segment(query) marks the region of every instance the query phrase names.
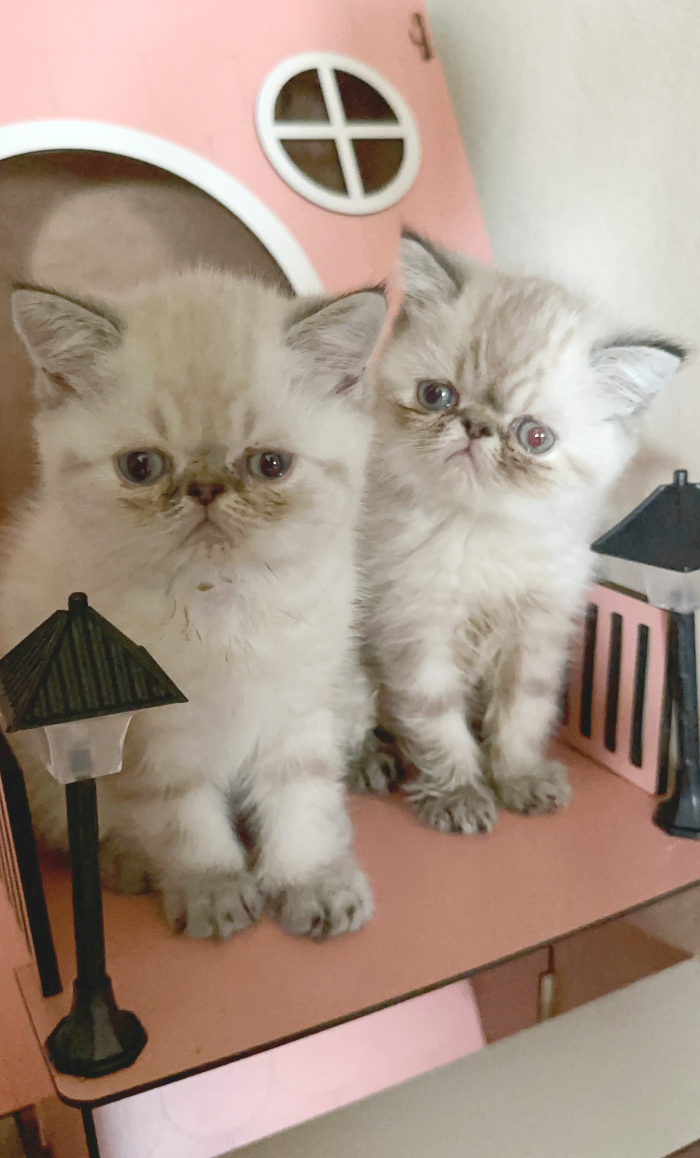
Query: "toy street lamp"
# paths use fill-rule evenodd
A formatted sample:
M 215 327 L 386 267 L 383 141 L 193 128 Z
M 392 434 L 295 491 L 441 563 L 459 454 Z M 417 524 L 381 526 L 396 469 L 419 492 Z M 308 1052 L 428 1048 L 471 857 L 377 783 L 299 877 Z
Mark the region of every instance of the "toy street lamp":
M 49 1056 L 57 1071 L 84 1077 L 98 1077 L 132 1065 L 146 1044 L 146 1033 L 134 1013 L 118 1009 L 106 970 L 103 914 L 100 882 L 96 778 L 121 771 L 124 739 L 134 711 L 187 700 L 144 649 L 137 646 L 88 606 L 86 595 L 71 594 L 67 611 L 57 611 L 0 661 L 0 708 L 9 732 L 43 727 L 49 750 L 49 771 L 65 787 L 71 861 L 77 974 L 71 1011 L 53 1030 L 46 1043 Z
M 673 483 L 659 487 L 620 523 L 597 540 L 591 548 L 597 553 L 641 564 L 648 600 L 653 606 L 670 611 L 669 619 L 666 687 L 675 715 L 677 734 L 677 762 L 674 791 L 658 805 L 654 819 L 656 824 L 672 835 L 700 839 L 700 752 L 698 736 L 698 708 L 694 611 L 700 606 L 700 484 L 687 482 L 687 471 L 675 471 Z

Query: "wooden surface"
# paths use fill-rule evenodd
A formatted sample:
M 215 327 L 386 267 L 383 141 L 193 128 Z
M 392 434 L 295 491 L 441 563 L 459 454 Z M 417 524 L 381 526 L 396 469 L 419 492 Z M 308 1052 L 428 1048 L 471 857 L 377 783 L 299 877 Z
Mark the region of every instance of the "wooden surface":
M 493 834 L 475 837 L 445 836 L 419 826 L 402 800 L 353 799 L 358 851 L 376 890 L 377 912 L 361 933 L 319 945 L 283 934 L 267 921 L 224 944 L 190 941 L 168 933 L 154 898 L 105 896 L 108 962 L 119 1004 L 136 1012 L 149 1032 L 148 1046 L 132 1068 L 91 1082 L 55 1074 L 59 1095 L 71 1103 L 97 1103 L 276 1044 L 481 969 L 700 880 L 700 843 L 669 838 L 651 824 L 652 797 L 568 749 L 561 750 L 572 771 L 575 798 L 567 810 L 555 816 L 527 819 L 503 813 Z M 47 870 L 47 889 L 63 977 L 73 978 L 69 879 L 65 867 L 53 863 Z M 71 992 L 42 1001 L 31 965 L 17 972 L 38 1035 L 42 1041 L 67 1009 Z
M 30 954 L 0 880 L 0 1118 L 52 1094 L 51 1079 L 41 1057 L 34 1032 L 18 987 L 15 969 L 30 961 Z M 0 1154 L 5 1154 L 0 1140 Z
M 490 1041 L 497 1030 L 514 1032 L 536 1022 L 538 975 L 544 968 L 548 950 L 540 948 L 522 957 L 412 999 L 268 1051 L 97 1108 L 94 1112 L 96 1133 L 104 1158 L 210 1158 L 225 1154 L 381 1092 L 476 1052 L 472 1001 L 477 989 L 483 1030 Z M 557 943 L 555 955 L 563 1008 L 568 1008 L 675 964 L 684 954 L 646 937 L 623 917 L 577 932 Z M 479 984 L 497 975 L 497 988 L 485 995 Z M 426 1152 L 421 1158 L 442 1158 L 440 1150 Z M 510 1024 L 504 1026 L 503 1007 L 510 1008 Z M 470 1138 L 469 1156 L 481 1154 Z M 336 1158 L 334 1147 L 329 1145 L 324 1158 Z M 77 1110 L 64 1106 L 65 1113 L 77 1115 Z
M 697 1076 L 700 1069 L 700 961 L 687 961 L 402 1085 L 220 1158 L 511 1158 L 663 1158 L 690 1145 L 700 1132 L 700 1100 L 697 1094 Z

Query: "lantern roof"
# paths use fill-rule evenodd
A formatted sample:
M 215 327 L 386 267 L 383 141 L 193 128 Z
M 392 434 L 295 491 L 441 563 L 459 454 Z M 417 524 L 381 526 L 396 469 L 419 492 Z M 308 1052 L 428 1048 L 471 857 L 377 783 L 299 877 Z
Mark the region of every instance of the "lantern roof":
M 0 707 L 8 732 L 23 730 L 177 703 L 184 703 L 188 700 L 144 648 L 137 645 L 90 607 L 85 593 L 75 593 L 70 596 L 67 610 L 58 610 L 0 660 Z
M 676 572 L 692 572 L 700 569 L 700 484 L 687 482 L 687 471 L 675 471 L 673 482 L 659 487 L 619 523 L 593 543 L 592 550 L 600 554 Z

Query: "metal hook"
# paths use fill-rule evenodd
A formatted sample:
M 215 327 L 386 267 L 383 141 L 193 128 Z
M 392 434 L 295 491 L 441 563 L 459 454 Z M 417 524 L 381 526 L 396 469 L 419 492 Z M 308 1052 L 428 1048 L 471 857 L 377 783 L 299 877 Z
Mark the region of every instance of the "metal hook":
M 409 35 L 409 39 L 419 48 L 421 60 L 426 62 L 434 58 L 434 52 L 431 45 L 424 17 L 421 13 L 417 12 L 412 14 Z

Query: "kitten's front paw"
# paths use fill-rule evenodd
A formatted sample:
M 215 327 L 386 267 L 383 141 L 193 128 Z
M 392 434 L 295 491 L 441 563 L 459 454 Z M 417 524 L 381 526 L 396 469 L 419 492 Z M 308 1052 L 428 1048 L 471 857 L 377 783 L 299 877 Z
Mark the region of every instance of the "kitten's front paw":
M 308 936 L 315 940 L 323 940 L 328 937 L 358 930 L 373 914 L 373 901 L 370 886 L 365 875 L 352 857 L 348 856 L 328 867 L 310 884 L 285 887 L 269 897 L 270 914 L 287 932 Z
M 486 785 L 469 784 L 454 790 L 443 792 L 418 780 L 406 789 L 415 813 L 424 824 L 441 832 L 470 834 L 491 831 L 497 820 L 497 805 L 495 797 Z
M 129 849 L 122 843 L 113 837 L 107 837 L 100 842 L 100 874 L 103 884 L 114 892 L 126 894 L 138 894 L 148 892 L 152 885 L 152 867 L 146 857 L 137 850 Z
M 163 888 L 163 905 L 166 918 L 173 929 L 178 932 L 185 932 L 191 937 L 224 939 L 258 921 L 262 913 L 264 900 L 252 875 L 246 872 L 236 874 L 210 873 L 195 876 Z
M 526 815 L 548 813 L 566 805 L 571 800 L 571 790 L 565 766 L 558 761 L 545 760 L 537 771 L 520 774 L 511 774 L 494 777 L 499 797 L 505 808 Z
M 345 779 L 349 792 L 357 794 L 374 794 L 383 795 L 396 790 L 403 778 L 403 772 L 395 756 L 374 732 L 369 732 L 365 738 L 362 749 L 358 756 L 349 761 Z

